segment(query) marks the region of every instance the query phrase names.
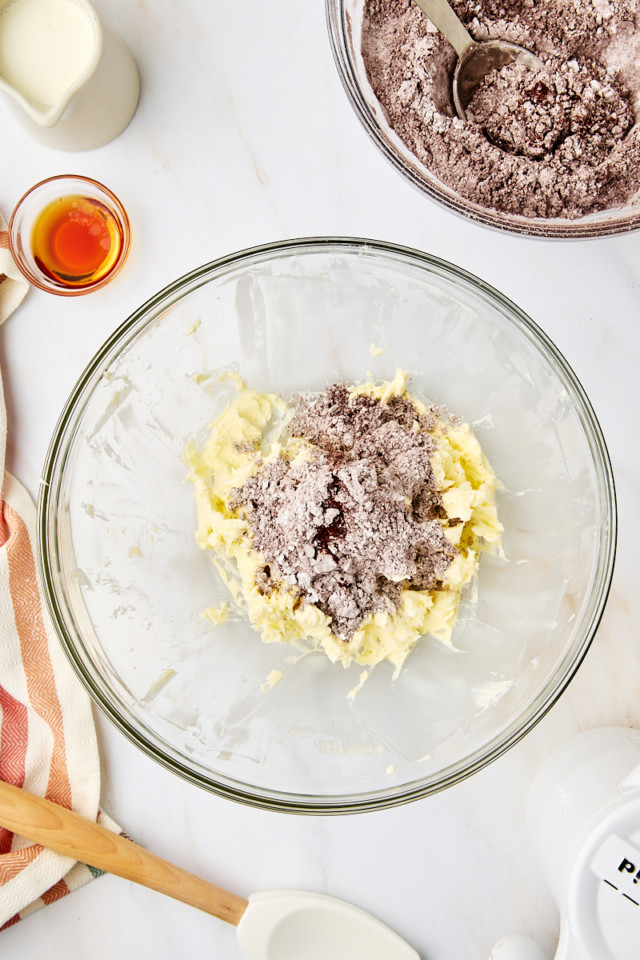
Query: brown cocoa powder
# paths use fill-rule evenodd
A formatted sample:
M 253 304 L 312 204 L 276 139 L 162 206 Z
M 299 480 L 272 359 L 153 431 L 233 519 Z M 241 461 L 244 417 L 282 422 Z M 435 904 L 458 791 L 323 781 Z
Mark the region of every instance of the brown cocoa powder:
M 438 589 L 456 552 L 447 539 L 442 521 L 445 515 L 430 462 L 436 417 L 421 415 L 407 398 L 397 397 L 385 403 L 369 397 L 350 394 L 346 387 L 336 383 L 320 394 L 296 398 L 296 413 L 288 429 L 291 436 L 304 438 L 314 445 L 312 459 L 290 463 L 281 456 L 261 463 L 257 472 L 236 491 L 230 505 L 246 516 L 255 548 L 266 558 L 258 577 L 258 587 L 267 594 L 282 582 L 297 590 L 301 602 L 316 604 L 331 620 L 331 631 L 347 642 L 368 614 L 396 609 L 402 589 Z
M 528 217 L 573 219 L 630 202 L 640 192 L 640 129 L 636 119 L 640 105 L 640 9 L 637 0 L 452 0 L 452 6 L 475 39 L 502 38 L 520 44 L 538 56 L 545 68 L 541 76 L 517 63 L 493 72 L 476 93 L 468 109 L 466 123 L 455 117 L 451 96 L 451 77 L 456 59 L 453 49 L 412 0 L 364 0 L 362 52 L 368 78 L 393 130 L 417 158 L 442 183 L 470 202 L 502 212 Z

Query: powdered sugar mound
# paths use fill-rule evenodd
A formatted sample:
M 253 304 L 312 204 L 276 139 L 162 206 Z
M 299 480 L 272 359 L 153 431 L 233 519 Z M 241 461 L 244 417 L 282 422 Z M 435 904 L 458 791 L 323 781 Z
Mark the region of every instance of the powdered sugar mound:
M 263 592 L 270 592 L 279 580 L 298 588 L 302 601 L 316 604 L 331 620 L 332 633 L 347 642 L 369 614 L 395 609 L 402 588 L 438 589 L 456 552 L 447 539 L 438 518 L 445 517 L 429 458 L 435 443 L 429 431 L 435 427 L 435 418 L 419 414 L 409 400 L 401 396 L 384 403 L 369 397 L 350 394 L 343 385 L 334 385 L 321 395 L 298 399 L 298 411 L 289 428 L 292 436 L 304 437 L 314 445 L 311 459 L 289 462 L 282 457 L 265 463 L 236 493 L 231 506 L 244 508 L 255 546 L 267 561 L 257 580 Z

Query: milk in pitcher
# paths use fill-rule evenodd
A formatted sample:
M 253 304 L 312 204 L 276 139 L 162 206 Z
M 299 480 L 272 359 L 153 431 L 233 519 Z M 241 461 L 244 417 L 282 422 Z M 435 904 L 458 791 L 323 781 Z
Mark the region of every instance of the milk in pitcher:
M 72 0 L 12 0 L 0 11 L 0 75 L 26 98 L 47 107 L 53 107 L 83 75 L 92 60 L 95 42 L 91 21 L 86 12 Z
M 135 61 L 124 43 L 102 24 L 90 0 L 0 0 L 0 90 L 7 94 L 16 115 L 35 138 L 52 147 L 71 150 L 92 149 L 110 141 L 124 129 L 135 112 L 139 94 L 139 78 Z

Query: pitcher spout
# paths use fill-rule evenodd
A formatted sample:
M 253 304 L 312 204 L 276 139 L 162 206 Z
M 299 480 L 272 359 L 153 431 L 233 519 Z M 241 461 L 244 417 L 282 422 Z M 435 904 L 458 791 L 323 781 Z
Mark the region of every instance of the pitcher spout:
M 140 87 L 138 69 L 128 47 L 102 23 L 90 0 L 0 0 L 0 91 L 6 92 L 16 117 L 33 138 L 50 147 L 62 150 L 90 150 L 108 143 L 125 129 L 136 110 Z
M 75 94 L 85 86 L 96 70 L 102 54 L 103 41 L 100 20 L 90 0 L 0 0 L 0 87 L 21 109 L 28 118 L 41 127 L 49 128 L 57 124 Z

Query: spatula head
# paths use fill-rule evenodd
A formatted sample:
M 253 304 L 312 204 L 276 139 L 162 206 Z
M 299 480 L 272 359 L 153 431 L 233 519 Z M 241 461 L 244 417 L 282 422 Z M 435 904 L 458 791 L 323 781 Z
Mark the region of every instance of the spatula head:
M 249 898 L 249 905 L 237 928 L 239 942 L 251 960 L 360 960 L 420 960 L 416 951 L 388 927 L 364 911 L 344 901 L 314 893 L 290 891 L 275 891 L 255 894 Z

